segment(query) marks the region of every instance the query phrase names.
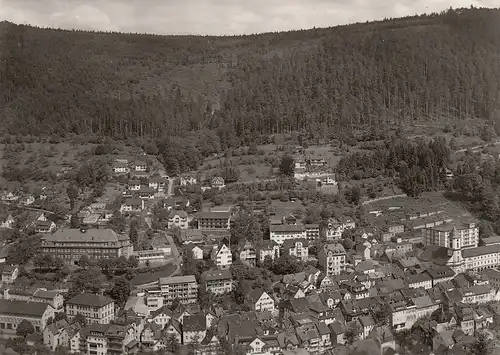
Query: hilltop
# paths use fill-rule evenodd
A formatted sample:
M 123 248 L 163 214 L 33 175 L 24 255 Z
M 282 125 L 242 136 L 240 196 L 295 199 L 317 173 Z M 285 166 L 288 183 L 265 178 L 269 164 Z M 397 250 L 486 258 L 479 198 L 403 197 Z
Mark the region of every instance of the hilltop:
M 329 28 L 233 37 L 163 36 L 40 29 L 34 27 L 4 23 L 0 27 L 0 49 L 3 61 L 0 71 L 2 89 L 0 123 L 4 133 L 42 135 L 103 135 L 120 139 L 138 136 L 157 138 L 163 134 L 181 136 L 192 130 L 209 129 L 217 132 L 223 148 L 239 142 L 247 143 L 258 135 L 299 131 L 308 131 L 323 136 L 357 125 L 380 127 L 418 120 L 485 118 L 499 118 L 500 48 L 500 10 L 471 8 L 426 15 Z

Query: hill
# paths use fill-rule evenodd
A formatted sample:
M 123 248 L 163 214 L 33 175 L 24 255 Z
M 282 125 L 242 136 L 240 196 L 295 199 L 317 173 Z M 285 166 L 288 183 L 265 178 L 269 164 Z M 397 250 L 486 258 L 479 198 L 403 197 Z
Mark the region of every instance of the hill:
M 183 136 L 193 130 L 214 130 L 222 147 L 251 142 L 257 135 L 305 131 L 324 136 L 354 125 L 376 126 L 400 124 L 410 120 L 448 117 L 460 119 L 478 117 L 490 119 L 499 118 L 500 48 L 500 10 L 472 9 L 448 10 L 442 13 L 330 28 L 234 37 L 166 36 L 53 30 L 3 23 L 0 27 L 0 53 L 3 62 L 0 68 L 1 97 L 0 128 L 4 133 L 42 135 L 55 134 L 104 135 L 119 139 L 135 137 Z

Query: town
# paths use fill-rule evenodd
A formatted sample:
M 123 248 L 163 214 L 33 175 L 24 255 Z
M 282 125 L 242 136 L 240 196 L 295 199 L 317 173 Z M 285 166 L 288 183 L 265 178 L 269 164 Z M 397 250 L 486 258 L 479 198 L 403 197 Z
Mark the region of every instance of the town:
M 495 339 L 500 316 L 500 236 L 480 232 L 480 220 L 435 192 L 415 198 L 399 192 L 382 197 L 369 192 L 362 202 L 354 187 L 342 186 L 326 156 L 314 154 L 299 145 L 278 147 L 268 155 L 281 154 L 277 175 L 248 183 L 231 177 L 234 167 L 226 165 L 216 174 L 193 173 L 170 177 L 154 157 L 138 150 L 136 157 L 109 159 L 100 177 L 85 178 L 86 165 L 68 178 L 67 201 L 73 208 L 63 216 L 48 203 L 58 193 L 42 187 L 36 194 L 20 189 L 3 192 L 0 226 L 5 239 L 2 251 L 2 287 L 0 295 L 0 332 L 12 354 L 14 348 L 41 353 L 102 355 L 107 354 L 179 353 L 209 355 L 405 354 L 426 355 L 466 354 L 462 350 Z M 455 178 L 449 168 L 443 175 L 444 182 Z M 347 205 L 339 199 L 352 199 Z

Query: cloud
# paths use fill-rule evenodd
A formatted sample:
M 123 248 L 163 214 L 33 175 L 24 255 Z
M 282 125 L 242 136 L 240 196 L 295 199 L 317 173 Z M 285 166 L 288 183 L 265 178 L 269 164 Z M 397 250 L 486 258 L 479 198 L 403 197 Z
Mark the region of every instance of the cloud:
M 420 13 L 439 12 L 450 7 L 468 7 L 472 4 L 479 7 L 500 7 L 500 0 L 271 0 L 0 0 L 0 19 L 16 23 L 29 24 L 42 27 L 165 34 L 197 34 L 224 35 L 243 34 L 334 26 L 348 23 L 382 19 L 388 17 L 398 17 Z

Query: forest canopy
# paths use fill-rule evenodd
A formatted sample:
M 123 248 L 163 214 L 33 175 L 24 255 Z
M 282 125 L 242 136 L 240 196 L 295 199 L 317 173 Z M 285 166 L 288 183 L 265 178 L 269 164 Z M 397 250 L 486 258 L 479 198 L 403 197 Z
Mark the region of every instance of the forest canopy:
M 444 116 L 460 119 L 474 117 L 491 119 L 499 117 L 500 49 L 500 10 L 470 8 L 440 13 L 330 28 L 234 37 L 164 36 L 55 30 L 1 22 L 2 62 L 0 68 L 1 104 L 0 121 L 1 133 L 44 135 L 103 135 L 118 139 L 149 137 L 160 140 L 166 148 L 173 140 L 162 140 L 167 136 L 186 137 L 194 131 L 216 132 L 221 149 L 251 142 L 259 135 L 304 131 L 325 135 L 356 125 L 402 124 L 406 121 L 418 119 L 438 119 Z

